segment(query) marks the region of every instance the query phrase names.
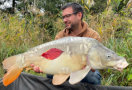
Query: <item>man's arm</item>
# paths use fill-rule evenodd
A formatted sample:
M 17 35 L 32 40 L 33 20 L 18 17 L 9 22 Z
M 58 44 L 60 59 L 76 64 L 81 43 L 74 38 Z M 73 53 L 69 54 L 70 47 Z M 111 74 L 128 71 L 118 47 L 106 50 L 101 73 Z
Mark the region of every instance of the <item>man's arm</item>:
M 95 32 L 90 36 L 93 38 L 99 41 L 100 42 L 102 42 L 100 35 L 96 32 Z
M 91 28 L 88 28 L 86 33 L 84 33 L 84 36 L 87 37 L 93 38 L 99 41 L 100 43 L 102 41 L 100 36 L 96 31 Z

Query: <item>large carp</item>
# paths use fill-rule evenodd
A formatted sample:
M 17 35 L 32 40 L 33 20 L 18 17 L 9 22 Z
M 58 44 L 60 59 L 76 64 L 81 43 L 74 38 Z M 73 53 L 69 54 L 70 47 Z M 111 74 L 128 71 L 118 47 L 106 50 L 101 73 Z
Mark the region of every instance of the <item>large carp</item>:
M 128 64 L 125 58 L 118 56 L 116 53 L 109 49 L 104 46 L 101 43 L 94 39 L 86 37 L 66 37 L 46 43 L 32 48 L 26 52 L 18 55 L 12 56 L 8 58 L 3 61 L 3 65 L 4 69 L 7 69 L 7 73 L 4 75 L 3 79 L 3 83 L 6 87 L 8 85 L 18 78 L 23 69 L 33 64 L 40 67 L 40 70 L 47 74 L 53 74 L 54 76 L 52 82 L 54 85 L 58 85 L 64 83 L 70 75 L 69 82 L 69 83 L 73 84 L 77 83 L 83 79 L 91 69 L 98 69 L 111 68 L 116 69 L 120 71 L 124 68 L 128 66 Z

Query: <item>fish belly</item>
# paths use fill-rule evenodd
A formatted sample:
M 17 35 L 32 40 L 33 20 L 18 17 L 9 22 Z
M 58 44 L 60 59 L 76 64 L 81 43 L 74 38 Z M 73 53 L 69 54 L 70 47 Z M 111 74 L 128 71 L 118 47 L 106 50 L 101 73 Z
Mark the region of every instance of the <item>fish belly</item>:
M 42 69 L 44 73 L 51 74 L 68 74 L 72 72 L 80 70 L 86 66 L 86 60 L 85 56 L 81 55 L 68 55 L 64 53 L 63 54 L 54 60 L 49 60 L 46 64 L 41 67 L 41 71 Z

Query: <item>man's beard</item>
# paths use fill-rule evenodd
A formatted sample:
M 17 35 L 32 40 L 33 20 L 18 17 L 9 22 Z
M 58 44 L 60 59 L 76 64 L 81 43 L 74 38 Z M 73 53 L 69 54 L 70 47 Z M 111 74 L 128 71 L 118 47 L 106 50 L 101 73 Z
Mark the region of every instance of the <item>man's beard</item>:
M 74 30 L 78 27 L 78 23 L 76 24 L 72 24 L 68 27 L 65 28 L 68 29 L 70 32 Z

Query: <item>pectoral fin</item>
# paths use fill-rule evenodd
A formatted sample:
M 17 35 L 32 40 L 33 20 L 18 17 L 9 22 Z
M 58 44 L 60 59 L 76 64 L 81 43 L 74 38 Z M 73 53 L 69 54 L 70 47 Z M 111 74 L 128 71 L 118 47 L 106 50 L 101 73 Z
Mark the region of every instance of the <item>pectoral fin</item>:
M 68 74 L 58 74 L 53 76 L 53 80 L 52 81 L 53 85 L 59 85 L 63 83 L 67 80 L 70 75 Z
M 88 73 L 90 71 L 91 67 L 87 66 L 85 68 L 79 71 L 74 72 L 70 74 L 70 75 L 69 83 L 71 84 L 75 84 L 82 80 Z

